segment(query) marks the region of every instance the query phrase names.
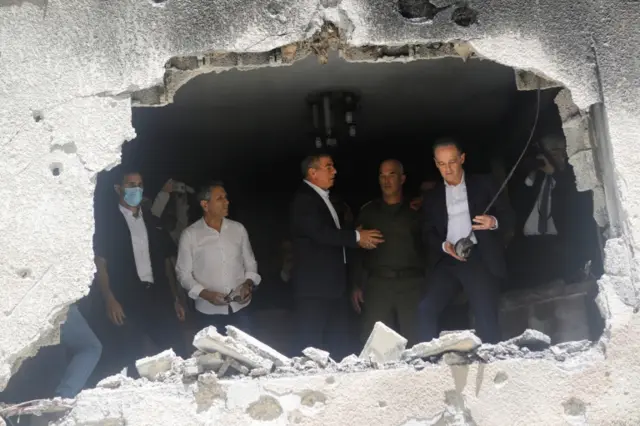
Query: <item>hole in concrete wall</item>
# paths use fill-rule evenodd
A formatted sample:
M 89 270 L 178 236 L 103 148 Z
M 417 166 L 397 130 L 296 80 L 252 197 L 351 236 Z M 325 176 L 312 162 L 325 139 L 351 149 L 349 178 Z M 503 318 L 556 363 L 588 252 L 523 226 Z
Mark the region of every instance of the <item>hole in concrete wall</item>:
M 33 111 L 32 112 L 32 116 L 35 122 L 37 123 L 43 120 L 44 119 L 44 115 L 42 111 L 35 110 Z
M 432 20 L 437 14 L 443 10 L 448 8 L 450 6 L 440 7 L 436 6 L 428 0 L 398 0 L 397 7 L 400 14 L 405 18 L 416 22 Z
M 31 269 L 27 268 L 20 268 L 17 272 L 18 276 L 22 278 L 27 278 L 31 276 L 32 274 L 32 273 Z
M 50 165 L 50 169 L 52 174 L 57 177 L 58 176 L 62 173 L 63 167 L 62 163 L 56 162 L 55 162 Z
M 433 164 L 430 144 L 439 136 L 453 136 L 461 142 L 467 153 L 467 171 L 503 177 L 521 151 L 532 124 L 536 93 L 516 91 L 513 69 L 488 61 L 450 57 L 435 61 L 419 60 L 406 63 L 349 63 L 330 51 L 327 65 L 319 66 L 315 57 L 303 58 L 291 66 L 203 74 L 184 85 L 171 104 L 162 108 L 133 108 L 133 122 L 138 138 L 123 145 L 122 160 L 126 165 L 140 169 L 145 180 L 145 205 L 149 207 L 169 177 L 194 188 L 212 178 L 224 180 L 231 199 L 231 218 L 246 225 L 264 282 L 252 303 L 257 327 L 251 334 L 286 353 L 292 333 L 290 283 L 287 276 L 291 252 L 287 234 L 289 201 L 300 183 L 299 159 L 316 146 L 317 138 L 333 155 L 340 173 L 332 193 L 345 222 L 352 221 L 361 206 L 380 193 L 377 168 L 380 161 L 393 156 L 403 161 L 408 178 L 404 188 L 408 199 L 420 194 L 421 187 L 440 179 Z M 504 283 L 501 298 L 501 322 L 505 339 L 521 333 L 525 328 L 536 328 L 550 335 L 553 342 L 598 338 L 603 330 L 591 327 L 586 306 L 592 305 L 596 292 L 597 267 L 590 276 L 573 277 L 571 282 L 549 275 L 524 284 L 524 277 Z M 202 62 L 178 57 L 169 61 L 167 75 L 175 71 L 201 73 L 205 62 L 211 71 L 230 68 L 231 64 L 273 65 L 274 56 L 269 52 L 245 57 L 223 54 L 207 56 Z M 160 218 L 176 242 L 181 227 L 200 218 L 200 206 L 186 190 L 175 190 Z M 427 47 L 388 48 L 384 46 L 349 52 L 353 57 L 378 60 L 378 55 L 407 58 L 411 55 L 455 54 L 455 47 L 448 43 L 435 43 Z M 98 174 L 95 197 L 96 226 L 118 201 L 113 186 L 119 176 L 119 167 Z M 538 141 L 547 134 L 563 134 L 555 100 L 559 88 L 543 90 L 540 122 L 534 139 Z M 467 298 L 460 292 L 440 320 L 443 329 L 464 329 L 474 327 Z M 325 133 L 323 121 L 314 126 L 312 100 L 326 89 L 335 103 L 331 138 Z M 101 298 L 93 291 L 93 303 L 99 307 L 86 312 L 96 334 L 106 333 Z M 154 96 L 133 95 L 140 106 L 146 101 L 153 105 L 174 96 L 166 87 L 154 87 Z M 593 236 L 597 232 L 588 209 L 580 213 L 580 233 Z M 122 370 L 123 365 L 109 365 L 95 374 L 102 376 Z M 117 361 L 117 353 L 104 346 L 103 359 Z M 528 154 L 528 168 L 537 165 L 535 145 Z M 357 354 L 361 347 L 355 330 L 350 351 Z M 179 198 L 184 198 L 186 213 L 175 208 Z M 278 410 L 276 401 L 264 401 L 272 413 Z M 52 163 L 52 174 L 60 174 L 62 163 Z M 510 184 L 505 196 L 512 202 L 515 189 Z M 348 104 L 345 93 L 351 94 L 356 105 Z M 254 407 L 256 416 L 263 412 L 260 403 Z M 587 255 L 596 265 L 599 261 L 594 254 Z M 510 248 L 516 239 L 504 239 Z
M 477 23 L 478 13 L 473 9 L 467 6 L 465 6 L 454 9 L 451 19 L 458 25 L 464 27 L 468 27 L 472 25 Z

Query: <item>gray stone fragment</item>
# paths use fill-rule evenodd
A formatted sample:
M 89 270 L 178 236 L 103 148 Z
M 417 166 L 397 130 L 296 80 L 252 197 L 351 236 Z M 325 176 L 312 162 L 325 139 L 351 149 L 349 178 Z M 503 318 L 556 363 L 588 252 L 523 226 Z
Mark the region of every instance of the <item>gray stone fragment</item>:
M 370 335 L 359 357 L 362 359 L 371 360 L 380 363 L 392 362 L 400 360 L 402 354 L 406 347 L 407 339 L 406 339 L 381 322 L 376 322 Z
M 217 372 L 217 376 L 221 377 L 225 375 L 231 365 L 231 358 L 226 358 L 224 362 Z
M 230 363 L 230 367 L 231 367 L 242 374 L 246 375 L 249 374 L 249 368 L 241 364 L 237 361 L 234 359 L 229 359 Z M 260 367 L 263 368 L 265 367 Z
M 345 357 L 339 364 L 341 366 L 349 366 L 358 364 L 361 360 L 354 354 L 350 354 L 350 355 Z
M 219 334 L 214 326 L 210 326 L 197 333 L 192 344 L 198 349 L 205 352 L 219 352 L 240 362 L 252 368 L 266 368 L 270 370 L 273 366 L 273 361 L 262 357 L 241 344 L 231 337 Z
M 469 359 L 463 355 L 460 354 L 455 352 L 448 352 L 443 355 L 443 361 L 448 365 L 466 365 L 470 363 Z
M 416 358 L 425 358 L 452 351 L 463 352 L 473 351 L 481 345 L 480 339 L 472 333 L 468 331 L 463 331 L 456 333 L 448 334 L 436 339 L 430 341 L 417 344 L 410 349 L 403 352 L 402 357 L 405 360 L 412 360 Z
M 173 362 L 177 357 L 173 350 L 169 349 L 162 352 L 154 356 L 146 357 L 136 361 L 136 368 L 140 376 L 151 380 L 155 380 L 159 374 L 170 371 L 172 367 Z
M 264 368 L 255 368 L 250 371 L 250 376 L 253 377 L 260 377 L 269 374 L 269 370 L 268 370 Z
M 226 326 L 227 336 L 231 337 L 257 354 L 262 357 L 273 361 L 274 365 L 277 366 L 287 365 L 291 364 L 291 359 L 250 335 L 232 326 Z
M 521 348 L 525 348 L 533 350 L 540 350 L 548 348 L 550 345 L 551 340 L 549 336 L 539 331 L 531 329 L 526 329 L 522 334 L 506 341 L 505 344 L 512 344 L 516 346 Z
M 203 371 L 216 370 L 220 368 L 224 362 L 224 361 L 220 353 L 208 353 L 199 351 L 193 356 L 199 366 Z
M 191 358 L 183 362 L 183 375 L 186 377 L 193 377 L 198 375 L 204 371 L 198 363 L 196 358 Z
M 303 350 L 303 354 L 315 362 L 322 367 L 326 367 L 329 362 L 329 352 L 323 351 L 323 350 L 311 347 L 309 347 Z

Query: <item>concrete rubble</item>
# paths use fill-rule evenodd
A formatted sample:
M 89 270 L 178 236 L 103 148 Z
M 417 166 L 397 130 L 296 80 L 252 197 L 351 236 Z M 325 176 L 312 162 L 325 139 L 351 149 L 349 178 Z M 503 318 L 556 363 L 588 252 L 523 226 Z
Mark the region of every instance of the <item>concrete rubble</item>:
M 168 372 L 171 368 L 173 363 L 176 358 L 176 355 L 172 349 L 169 349 L 151 357 L 146 357 L 136 361 L 135 366 L 140 376 L 154 381 L 160 373 Z
M 399 361 L 406 346 L 407 340 L 390 328 L 385 325 L 381 322 L 376 322 L 372 331 L 360 355 L 362 359 L 374 360 L 380 363 Z
M 61 426 L 81 424 L 111 424 L 114 419 L 112 411 L 106 410 L 98 414 L 87 407 L 102 392 L 119 392 L 119 396 L 149 392 L 151 388 L 145 388 L 145 383 L 157 385 L 156 392 L 167 392 L 183 404 L 188 404 L 187 398 L 194 398 L 199 410 L 207 410 L 226 397 L 228 407 L 242 406 L 253 420 L 284 417 L 284 406 L 273 397 L 279 393 L 275 380 L 294 380 L 298 377 L 307 377 L 309 386 L 320 377 L 325 386 L 332 386 L 338 381 L 344 384 L 343 377 L 374 371 L 403 373 L 407 371 L 422 372 L 431 371 L 441 366 L 457 366 L 490 363 L 521 356 L 523 360 L 554 360 L 569 361 L 583 358 L 592 346 L 590 342 L 571 342 L 549 347 L 549 337 L 534 330 L 527 330 L 520 336 L 496 345 L 482 344 L 479 338 L 470 330 L 447 332 L 429 342 L 420 343 L 405 351 L 406 339 L 380 322 L 374 328 L 360 356 L 353 354 L 336 363 L 327 351 L 310 347 L 303 350 L 303 356 L 288 358 L 262 342 L 234 327 L 228 327 L 226 336 L 221 335 L 214 327 L 208 327 L 197 334 L 193 343 L 198 348 L 189 359 L 183 360 L 170 350 L 137 361 L 136 366 L 142 378 L 137 381 L 121 373 L 104 379 L 92 390 L 83 391 L 76 400 L 42 405 L 40 412 L 57 411 L 69 411 L 57 424 Z M 301 407 L 323 407 L 328 399 L 322 391 L 303 388 L 299 396 Z M 5 413 L 16 413 L 16 407 L 4 407 Z M 287 415 L 287 422 L 300 414 L 296 411 Z M 505 382 L 506 373 L 500 371 L 500 383 Z M 272 383 L 275 388 L 262 388 L 264 383 Z M 87 423 L 87 416 L 91 418 L 93 423 Z M 248 403 L 239 402 L 244 399 L 252 401 Z M 0 405 L 0 418 L 4 414 Z M 568 370 L 573 365 L 567 362 Z M 146 421 L 138 424 L 152 424 Z
M 481 340 L 474 334 L 469 331 L 455 332 L 457 333 L 446 334 L 429 342 L 425 342 L 414 345 L 411 349 L 404 351 L 402 355 L 402 359 L 409 361 L 419 358 L 426 358 L 440 355 L 446 352 L 454 351 L 463 352 L 472 351 L 481 345 Z

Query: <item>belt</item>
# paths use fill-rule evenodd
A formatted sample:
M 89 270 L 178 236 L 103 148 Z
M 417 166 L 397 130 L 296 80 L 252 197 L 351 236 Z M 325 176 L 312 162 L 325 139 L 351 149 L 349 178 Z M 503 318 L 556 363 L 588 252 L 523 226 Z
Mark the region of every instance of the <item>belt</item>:
M 415 278 L 419 277 L 424 276 L 424 272 L 422 269 L 416 268 L 394 269 L 390 268 L 374 268 L 369 271 L 371 275 L 376 277 L 393 279 L 408 278 Z

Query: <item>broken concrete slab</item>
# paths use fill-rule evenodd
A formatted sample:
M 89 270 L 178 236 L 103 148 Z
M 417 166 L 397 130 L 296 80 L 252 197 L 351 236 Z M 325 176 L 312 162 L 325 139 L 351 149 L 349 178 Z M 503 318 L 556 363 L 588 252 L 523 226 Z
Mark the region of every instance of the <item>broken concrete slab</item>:
M 235 327 L 231 326 L 226 326 L 227 336 L 231 337 L 263 358 L 269 359 L 277 366 L 289 365 L 291 363 L 291 359 L 250 335 Z
M 543 333 L 539 331 L 531 329 L 526 329 L 521 335 L 508 340 L 504 344 L 513 344 L 521 348 L 527 348 L 531 350 L 540 350 L 548 348 L 550 345 L 551 341 L 550 337 Z
M 429 342 L 425 342 L 414 345 L 412 348 L 403 352 L 402 357 L 405 360 L 412 360 L 416 358 L 425 358 L 442 354 L 443 353 L 452 351 L 465 352 L 471 351 L 479 347 L 482 342 L 476 335 L 468 331 L 463 331 L 458 333 L 447 334 L 437 339 L 434 339 Z
M 137 370 L 140 376 L 150 380 L 154 380 L 162 373 L 170 371 L 174 362 L 177 357 L 173 350 L 169 349 L 151 357 L 147 357 L 137 360 L 135 364 Z
M 221 354 L 217 352 L 213 353 L 209 353 L 201 351 L 197 351 L 193 356 L 197 363 L 204 371 L 211 370 L 215 370 L 219 369 L 224 362 Z
M 399 361 L 407 343 L 407 339 L 402 336 L 381 322 L 376 322 L 370 335 L 359 357 L 362 359 L 372 360 L 381 363 Z
M 330 360 L 330 356 L 329 352 L 320 349 L 309 347 L 302 351 L 304 355 L 315 362 L 323 368 L 327 366 Z
M 260 356 L 248 348 L 244 346 L 231 337 L 220 335 L 214 326 L 210 326 L 197 333 L 192 344 L 198 349 L 205 352 L 218 352 L 232 358 L 252 368 L 266 368 L 271 370 L 273 366 L 273 361 Z

